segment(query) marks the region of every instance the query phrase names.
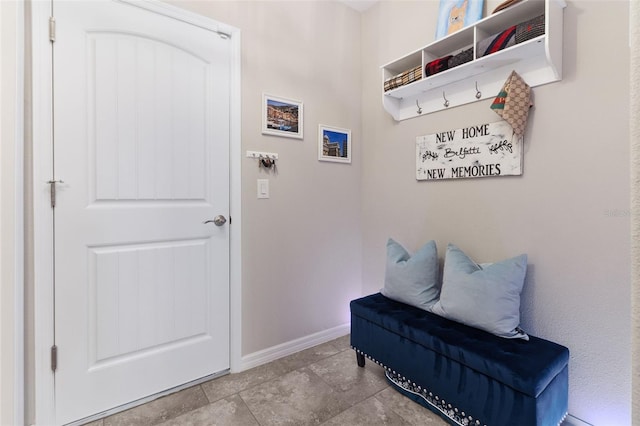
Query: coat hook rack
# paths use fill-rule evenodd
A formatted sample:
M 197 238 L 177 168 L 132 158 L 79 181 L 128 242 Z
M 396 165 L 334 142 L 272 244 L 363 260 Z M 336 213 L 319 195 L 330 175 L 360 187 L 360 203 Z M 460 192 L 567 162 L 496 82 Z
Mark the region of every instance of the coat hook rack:
M 443 91 L 443 98 L 445 102 L 443 103 L 444 107 L 447 107 L 448 108 L 450 104 L 445 95 L 445 91 Z
M 418 114 L 422 114 L 422 109 L 419 104 L 417 98 L 416 100 L 417 112 Z
M 277 160 L 279 157 L 277 153 L 262 152 L 254 151 L 247 151 L 246 153 L 246 157 L 249 158 L 260 159 L 264 158 L 268 158 L 272 160 Z
M 252 151 L 246 151 L 246 157 L 253 158 L 258 160 L 258 169 L 264 168 L 268 171 L 273 171 L 274 175 L 276 172 L 277 174 L 276 161 L 279 157 L 277 153 L 262 152 Z
M 475 94 L 476 99 L 480 99 L 482 96 L 482 95 L 478 88 L 478 84 L 476 80 L 475 84 L 476 92 L 476 96 Z

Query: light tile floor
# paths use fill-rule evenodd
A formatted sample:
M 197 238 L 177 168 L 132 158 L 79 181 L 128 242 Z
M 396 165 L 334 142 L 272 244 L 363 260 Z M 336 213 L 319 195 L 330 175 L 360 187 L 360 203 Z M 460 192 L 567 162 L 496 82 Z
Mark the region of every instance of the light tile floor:
M 91 423 L 90 426 L 120 426 L 176 425 L 195 426 L 215 425 L 224 426 L 321 425 L 334 426 L 413 425 L 442 426 L 446 424 L 442 419 L 425 408 L 402 396 L 388 385 L 382 367 L 367 361 L 365 368 L 357 367 L 354 351 L 349 347 L 349 336 L 345 336 L 241 373 L 227 375 L 158 399 L 148 403 Z

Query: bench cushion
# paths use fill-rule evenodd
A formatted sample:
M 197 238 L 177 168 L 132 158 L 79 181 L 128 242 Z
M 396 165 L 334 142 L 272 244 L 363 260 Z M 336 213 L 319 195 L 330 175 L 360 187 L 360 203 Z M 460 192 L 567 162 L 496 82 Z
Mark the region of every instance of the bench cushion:
M 526 395 L 536 398 L 547 386 L 568 365 L 569 351 L 566 347 L 531 335 L 529 341 L 517 339 L 504 339 L 483 331 L 451 321 L 425 311 L 387 298 L 379 293 L 351 301 L 351 314 L 360 317 L 457 362 L 480 373 L 488 376 Z

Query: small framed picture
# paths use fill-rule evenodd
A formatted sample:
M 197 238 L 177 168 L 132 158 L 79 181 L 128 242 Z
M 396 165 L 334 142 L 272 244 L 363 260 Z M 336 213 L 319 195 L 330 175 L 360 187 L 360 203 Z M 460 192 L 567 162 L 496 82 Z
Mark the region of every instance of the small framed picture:
M 319 126 L 318 139 L 318 159 L 322 161 L 326 161 L 346 163 L 351 163 L 351 150 L 352 152 L 351 131 L 348 129 L 344 129 L 320 124 Z
M 484 5 L 484 0 L 440 0 L 439 11 L 435 38 L 439 39 L 455 32 L 481 19 Z
M 303 139 L 303 102 L 274 96 L 263 93 L 262 130 L 263 134 Z

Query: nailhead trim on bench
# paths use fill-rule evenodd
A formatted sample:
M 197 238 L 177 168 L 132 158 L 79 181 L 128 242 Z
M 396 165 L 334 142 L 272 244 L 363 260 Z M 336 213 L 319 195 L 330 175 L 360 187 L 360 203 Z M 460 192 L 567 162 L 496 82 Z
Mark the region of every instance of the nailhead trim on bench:
M 351 347 L 358 353 L 384 368 L 386 377 L 395 384 L 406 391 L 422 397 L 427 403 L 439 411 L 458 425 L 463 426 L 486 426 L 477 419 L 474 421 L 473 417 L 447 403 L 438 396 L 416 384 L 407 379 L 395 371 L 363 352 L 352 346 Z M 565 414 L 557 425 L 560 426 L 569 413 Z
M 353 347 L 352 348 L 358 353 L 363 355 L 372 361 L 384 368 L 386 377 L 395 384 L 406 391 L 422 397 L 427 403 L 433 407 L 460 426 L 485 426 L 478 420 L 474 420 L 472 416 L 467 416 L 464 411 L 461 411 L 436 395 L 408 380 L 395 371 L 376 360 L 367 354 Z
M 461 411 L 450 404 L 447 404 L 445 400 L 440 398 L 432 393 L 401 376 L 398 374 L 392 374 L 389 370 L 385 370 L 385 374 L 389 380 L 404 390 L 421 397 L 430 405 L 439 411 L 457 424 L 463 426 L 479 426 L 483 424 L 478 420 L 474 420 L 472 416 L 467 416 L 464 411 Z

